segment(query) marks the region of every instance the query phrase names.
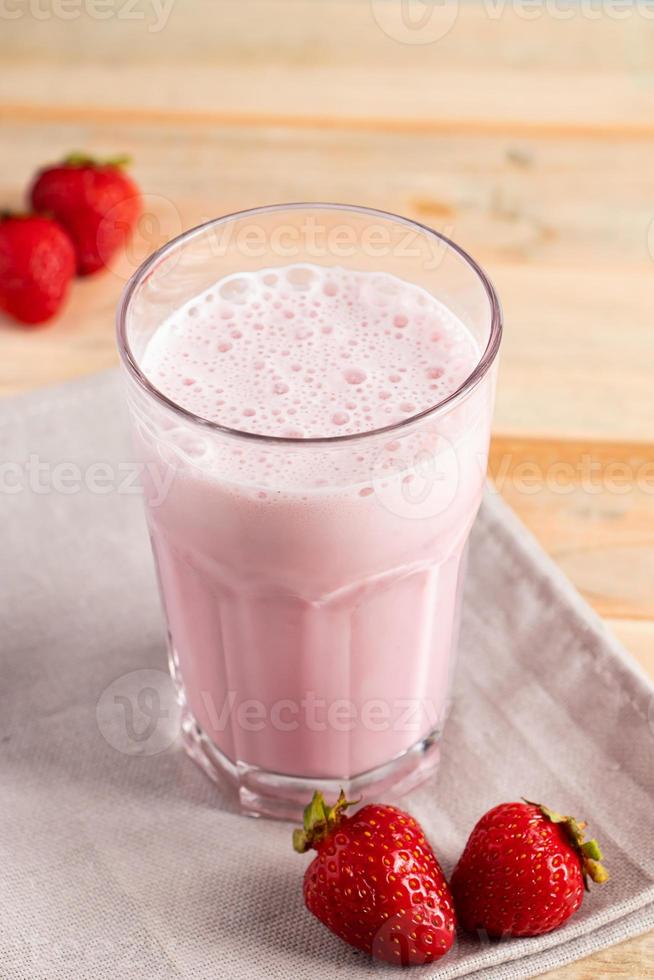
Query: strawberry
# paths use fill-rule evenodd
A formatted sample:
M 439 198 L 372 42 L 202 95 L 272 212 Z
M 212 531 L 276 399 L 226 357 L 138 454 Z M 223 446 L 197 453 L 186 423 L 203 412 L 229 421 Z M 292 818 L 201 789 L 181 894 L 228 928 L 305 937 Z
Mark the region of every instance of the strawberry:
M 558 814 L 544 806 L 525 801 L 502 804 L 490 810 L 476 824 L 452 876 L 451 885 L 458 917 L 462 926 L 469 931 L 482 931 L 491 936 L 535 936 L 557 929 L 580 907 L 589 877 L 599 884 L 609 877 L 600 863 L 602 856 L 596 840 L 584 841 L 585 823 Z
M 81 154 L 72 154 L 60 164 L 45 168 L 37 174 L 30 193 L 32 208 L 53 215 L 70 234 L 76 249 L 78 274 L 84 276 L 95 272 L 106 266 L 113 255 L 127 240 L 141 210 L 141 198 L 137 186 L 121 168 L 127 161 L 121 158 L 101 163 Z
M 444 956 L 453 944 L 455 920 L 449 888 L 436 858 L 419 825 L 410 815 L 394 807 L 378 804 L 366 805 L 351 817 L 343 813 L 350 805 L 342 791 L 336 803 L 331 809 L 318 791 L 304 812 L 304 828 L 295 831 L 293 837 L 294 849 L 301 853 L 313 848 L 318 853 L 306 870 L 304 878 L 304 899 L 308 910 L 341 939 L 376 958 L 398 965 L 430 963 Z
M 0 220 L 0 308 L 16 319 L 27 324 L 36 324 L 48 320 L 58 311 L 64 300 L 75 271 L 75 255 L 73 246 L 66 232 L 52 219 L 35 215 L 7 216 Z

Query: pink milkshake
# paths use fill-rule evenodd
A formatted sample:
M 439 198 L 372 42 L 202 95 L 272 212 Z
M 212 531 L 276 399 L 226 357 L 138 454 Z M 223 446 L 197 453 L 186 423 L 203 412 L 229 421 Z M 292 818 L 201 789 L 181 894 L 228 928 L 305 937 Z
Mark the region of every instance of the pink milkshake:
M 151 321 L 138 342 L 138 371 L 146 386 L 130 381 L 130 398 L 139 450 L 151 474 L 155 465 L 169 476 L 166 495 L 156 501 L 146 479 L 147 514 L 170 637 L 171 660 L 185 711 L 184 736 L 189 751 L 211 775 L 226 776 L 237 788 L 244 809 L 289 816 L 312 788 L 345 786 L 352 793 L 402 792 L 433 768 L 447 708 L 457 635 L 466 541 L 479 504 L 485 474 L 493 387 L 491 371 L 470 384 L 483 358 L 484 336 L 437 294 L 380 264 L 295 261 L 244 267 L 211 280 Z

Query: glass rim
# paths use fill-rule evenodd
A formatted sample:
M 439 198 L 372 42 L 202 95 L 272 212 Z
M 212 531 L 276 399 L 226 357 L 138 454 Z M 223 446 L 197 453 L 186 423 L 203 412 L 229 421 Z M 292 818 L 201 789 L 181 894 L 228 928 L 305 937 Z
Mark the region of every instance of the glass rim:
M 230 213 L 204 222 L 179 234 L 151 254 L 135 271 L 126 284 L 119 299 L 116 316 L 116 334 L 120 358 L 128 373 L 145 393 L 186 420 L 211 431 L 261 444 L 290 445 L 294 447 L 341 444 L 374 437 L 394 435 L 426 419 L 439 417 L 467 398 L 487 374 L 497 355 L 503 331 L 503 320 L 501 304 L 490 279 L 478 263 L 461 247 L 444 235 L 422 223 L 387 211 L 363 206 L 323 202 L 291 202 L 293 203 L 266 205 Z M 159 390 L 142 371 L 132 350 L 127 335 L 127 316 L 131 301 L 137 290 L 158 263 L 180 246 L 200 236 L 208 229 L 247 217 L 286 211 L 298 211 L 303 209 L 345 211 L 397 222 L 408 228 L 416 229 L 436 239 L 463 259 L 480 281 L 489 302 L 491 318 L 488 342 L 473 370 L 454 391 L 430 407 L 397 422 L 361 432 L 317 437 L 277 436 L 246 431 L 211 421 L 185 408 Z

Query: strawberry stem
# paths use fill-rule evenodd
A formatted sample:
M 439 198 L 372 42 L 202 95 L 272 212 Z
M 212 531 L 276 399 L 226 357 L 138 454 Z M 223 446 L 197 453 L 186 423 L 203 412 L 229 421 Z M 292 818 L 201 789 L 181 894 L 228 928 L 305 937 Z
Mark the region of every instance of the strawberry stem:
M 345 810 L 360 801 L 348 801 L 342 788 L 338 798 L 333 807 L 328 807 L 322 793 L 317 790 L 303 812 L 303 828 L 296 828 L 293 832 L 293 847 L 299 853 L 303 853 L 316 846 L 333 832 L 342 820 Z
M 67 166 L 80 167 L 88 166 L 95 167 L 106 167 L 123 168 L 131 163 L 131 159 L 129 155 L 119 155 L 102 159 L 93 157 L 90 155 L 80 151 L 74 151 L 66 156 L 62 163 Z
M 561 825 L 571 845 L 579 857 L 585 890 L 589 891 L 588 878 L 597 884 L 603 884 L 609 877 L 608 872 L 601 863 L 603 859 L 599 843 L 594 839 L 584 841 L 584 832 L 587 826 L 586 821 L 578 821 L 573 817 L 562 815 L 542 805 L 523 798 L 524 802 L 539 809 L 542 815 L 552 823 Z
M 592 840 L 582 843 L 582 850 L 585 856 L 597 861 L 602 861 L 602 854 L 598 842 L 594 839 L 590 839 Z
M 41 217 L 51 217 L 48 212 L 38 212 L 38 216 L 35 212 L 23 211 L 12 211 L 9 209 L 2 209 L 0 212 L 0 222 L 11 220 L 25 220 L 33 218 L 36 216 Z

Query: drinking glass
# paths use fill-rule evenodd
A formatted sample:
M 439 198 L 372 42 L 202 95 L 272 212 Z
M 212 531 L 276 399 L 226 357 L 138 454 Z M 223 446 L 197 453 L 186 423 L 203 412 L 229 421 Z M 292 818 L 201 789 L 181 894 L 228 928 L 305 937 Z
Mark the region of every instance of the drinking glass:
M 146 512 L 168 632 L 170 665 L 182 708 L 182 738 L 189 753 L 211 777 L 232 786 L 244 811 L 294 819 L 316 788 L 333 797 L 342 787 L 350 798 L 395 798 L 435 770 L 448 703 L 457 644 L 467 541 L 480 501 L 485 478 L 497 357 L 502 328 L 499 301 L 485 273 L 462 249 L 432 229 L 394 215 L 365 208 L 324 204 L 296 204 L 261 208 L 223 217 L 184 233 L 151 256 L 129 281 L 118 309 L 118 339 L 137 450 L 143 463 Z M 449 309 L 470 332 L 479 350 L 478 362 L 456 391 L 406 420 L 362 433 L 310 438 L 253 434 L 200 418 L 159 391 L 142 370 L 144 351 L 157 328 L 181 307 L 226 276 L 301 263 L 392 275 L 424 289 Z M 240 302 L 238 279 L 231 281 L 231 300 Z

